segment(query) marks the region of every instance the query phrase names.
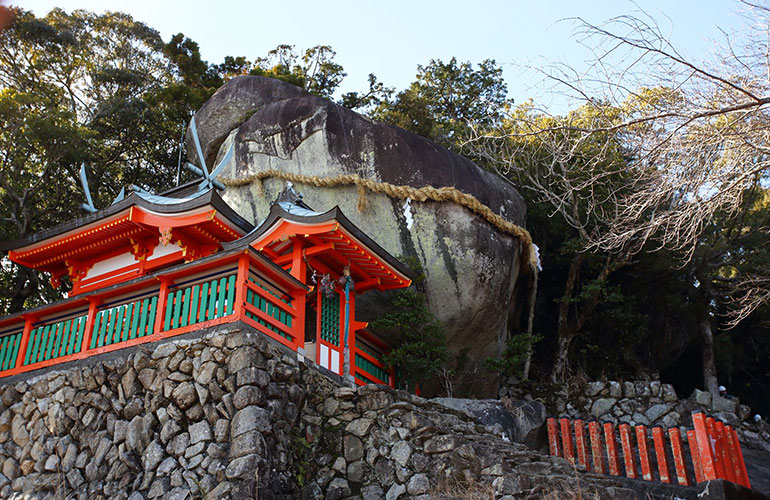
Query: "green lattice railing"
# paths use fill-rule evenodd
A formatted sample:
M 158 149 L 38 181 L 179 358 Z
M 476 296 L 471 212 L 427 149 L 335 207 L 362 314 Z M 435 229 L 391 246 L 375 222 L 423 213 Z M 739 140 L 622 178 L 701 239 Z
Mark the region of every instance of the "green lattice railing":
M 70 303 L 37 308 L 34 312 L 0 319 L 0 378 L 90 356 L 124 347 L 184 333 L 206 324 L 216 324 L 241 319 L 265 334 L 291 347 L 304 340 L 304 289 L 279 280 L 277 284 L 266 282 L 255 262 L 240 256 L 226 256 L 222 262 L 207 263 L 184 273 L 175 268 L 156 274 L 161 286 L 139 285 L 109 287 L 102 292 L 70 298 Z M 338 324 L 329 332 L 339 342 Z M 291 294 L 302 292 L 302 304 Z M 246 271 L 252 275 L 241 276 L 239 281 L 238 271 Z M 334 322 L 339 323 L 339 312 L 334 311 Z M 236 289 L 238 283 L 244 284 L 243 289 Z M 280 290 L 285 285 L 290 292 Z
M 138 300 L 100 310 L 96 315 L 89 349 L 106 346 L 153 334 L 156 315 L 157 297 L 152 297 Z
M 356 367 L 368 374 L 376 378 L 378 380 L 374 380 L 363 375 L 359 371 L 358 374 L 359 378 L 371 383 L 389 383 L 389 372 L 358 353 L 355 353 L 355 363 Z M 381 359 L 375 358 L 376 359 L 381 362 Z
M 23 365 L 27 365 L 56 358 L 74 353 L 80 352 L 83 335 L 88 314 L 44 325 L 40 325 L 31 330 Z
M 23 331 L 18 331 L 20 332 L 12 333 L 1 338 L 0 339 L 0 371 L 2 371 L 14 368 L 21 342 Z
M 203 283 L 192 285 L 169 292 L 167 299 L 164 320 L 164 331 L 180 328 L 198 323 L 223 317 L 233 313 L 235 304 L 236 273 Z

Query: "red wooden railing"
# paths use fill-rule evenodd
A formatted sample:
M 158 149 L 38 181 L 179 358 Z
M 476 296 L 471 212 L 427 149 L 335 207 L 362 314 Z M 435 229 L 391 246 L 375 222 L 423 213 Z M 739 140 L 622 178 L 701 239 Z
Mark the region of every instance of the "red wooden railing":
M 546 424 L 548 435 L 549 451 L 552 456 L 559 456 L 595 472 L 620 476 L 620 454 L 616 443 L 619 437 L 626 478 L 639 478 L 637 463 L 641 471 L 641 479 L 649 481 L 657 480 L 664 483 L 673 483 L 668 457 L 672 457 L 677 485 L 692 485 L 690 478 L 694 477 L 694 483 L 716 479 L 724 479 L 751 488 L 737 433 L 732 427 L 698 412 L 692 414 L 694 429 L 686 431 L 692 463 L 692 475 L 688 470 L 680 428 L 668 428 L 668 444 L 664 428 L 654 426 L 651 431 L 654 452 L 651 457 L 649 429 L 643 425 L 637 425 L 632 429 L 628 423 L 619 424 L 617 437 L 613 423 L 603 423 L 604 447 L 601 442 L 599 422 L 588 422 L 591 447 L 587 446 L 585 428 L 582 420 L 548 418 Z M 653 457 L 657 475 L 653 469 Z
M 0 377 L 5 377 L 143 343 L 147 343 L 199 329 L 239 320 L 294 350 L 304 345 L 305 324 L 303 304 L 307 290 L 299 287 L 280 286 L 278 277 L 253 254 L 246 252 L 208 261 L 201 264 L 193 263 L 106 289 L 103 293 L 94 292 L 81 295 L 18 316 L 0 319 Z M 394 385 L 393 370 L 385 366 L 380 357 L 356 343 L 355 333 L 351 331 L 351 373 L 358 385 L 370 383 Z M 334 332 L 339 345 L 345 321 L 338 318 L 339 330 Z M 353 329 L 361 325 L 353 322 Z
M 13 317 L 0 318 L 0 377 L 5 377 L 143 343 L 147 343 L 207 327 L 240 320 L 295 350 L 304 340 L 304 321 L 293 304 L 304 299 L 305 289 L 297 286 L 284 288 L 279 284 L 275 274 L 250 251 L 169 270 L 97 292 L 81 295 Z
M 354 364 L 352 367 L 352 374 L 358 386 L 372 383 L 377 384 L 393 386 L 393 370 L 385 365 L 381 359 L 355 346 L 353 349 L 354 357 Z

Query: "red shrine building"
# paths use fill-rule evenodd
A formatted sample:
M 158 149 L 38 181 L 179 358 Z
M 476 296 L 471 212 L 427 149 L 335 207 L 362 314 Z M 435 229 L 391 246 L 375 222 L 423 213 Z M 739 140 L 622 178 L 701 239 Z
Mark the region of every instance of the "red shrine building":
M 255 228 L 233 211 L 213 188 L 195 192 L 192 184 L 178 187 L 164 197 L 137 190 L 106 208 L 19 240 L 0 243 L 0 248 L 17 264 L 50 274 L 51 283 L 57 287 L 66 275 L 73 285 L 66 299 L 0 319 L 0 378 L 238 320 L 336 374 L 352 377 L 357 384 L 372 383 L 394 385 L 394 372 L 381 361 L 390 343 L 367 329 L 367 323 L 356 320 L 356 297 L 364 292 L 408 287 L 413 273 L 352 223 L 336 207 L 324 213 L 314 212 L 289 187 L 286 201 L 274 202 L 267 217 Z

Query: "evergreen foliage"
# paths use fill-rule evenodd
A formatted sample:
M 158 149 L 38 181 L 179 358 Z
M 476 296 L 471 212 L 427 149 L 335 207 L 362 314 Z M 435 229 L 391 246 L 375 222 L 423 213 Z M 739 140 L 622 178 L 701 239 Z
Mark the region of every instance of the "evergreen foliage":
M 424 276 L 416 259 L 408 259 L 408 264 L 420 274 L 411 287 L 395 291 L 389 295 L 384 306 L 385 312 L 369 324 L 375 330 L 387 332 L 389 337 L 399 339 L 396 347 L 384 356 L 385 363 L 396 369 L 398 383 L 404 388 L 413 389 L 419 384 L 429 379 L 440 376 L 450 361 L 444 326 L 440 321 L 436 319 L 427 307 L 425 294 L 421 287 L 424 281 Z

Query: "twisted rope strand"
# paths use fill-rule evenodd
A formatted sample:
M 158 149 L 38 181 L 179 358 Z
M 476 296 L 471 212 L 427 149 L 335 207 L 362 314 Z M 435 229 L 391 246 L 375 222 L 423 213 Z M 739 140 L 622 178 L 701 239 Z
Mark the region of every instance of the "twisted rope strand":
M 485 220 L 499 231 L 516 237 L 522 245 L 522 261 L 531 267 L 535 266 L 531 235 L 526 229 L 510 222 L 495 213 L 475 197 L 450 186 L 440 187 L 426 186 L 419 188 L 403 185 L 396 185 L 363 178 L 356 174 L 349 174 L 330 177 L 322 177 L 293 173 L 270 169 L 236 179 L 218 178 L 224 185 L 230 187 L 241 187 L 254 184 L 258 193 L 262 194 L 262 181 L 267 178 L 275 178 L 295 183 L 327 188 L 350 185 L 358 186 L 358 211 L 364 211 L 368 205 L 366 198 L 366 191 L 384 194 L 392 198 L 401 199 L 409 199 L 420 202 L 432 201 L 443 202 L 451 201 L 468 209 Z

